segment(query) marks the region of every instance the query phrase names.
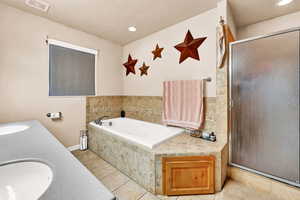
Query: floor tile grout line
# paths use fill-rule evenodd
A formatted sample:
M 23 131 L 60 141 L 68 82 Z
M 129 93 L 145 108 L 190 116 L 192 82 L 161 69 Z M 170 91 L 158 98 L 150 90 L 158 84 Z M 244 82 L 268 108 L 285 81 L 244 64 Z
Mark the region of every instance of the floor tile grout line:
M 86 163 L 82 162 L 78 159 L 85 167 L 89 169 L 89 171 L 93 172 L 91 171 L 95 169 L 98 168 L 98 166 L 93 168 L 88 168 L 88 164 L 87 166 Z M 111 165 L 112 164 L 106 163 L 109 164 L 105 167 L 102 168 L 104 169 L 108 169 L 106 168 L 112 167 L 117 170 L 119 169 L 117 169 Z M 84 162 L 93 161 L 93 159 L 92 158 L 86 161 Z M 99 158 L 103 160 L 103 159 L 99 157 Z
M 114 174 L 112 173 L 118 172 L 122 174 L 123 175 L 124 175 L 123 173 L 118 170 L 118 169 L 114 167 L 110 164 L 108 163 L 111 167 L 113 167 L 116 171 L 110 173 L 100 179 L 99 177 L 99 179 L 100 181 L 109 175 Z M 113 192 L 114 192 L 124 185 L 128 183 L 131 179 L 130 178 L 126 176 L 128 179 L 128 180 L 113 190 L 110 191 Z M 89 169 L 82 161 L 77 158 L 95 177 L 95 175 L 91 170 L 93 169 Z M 91 158 L 85 161 L 84 162 L 92 161 L 94 158 Z M 109 167 L 108 165 L 107 167 L 103 168 L 105 169 Z M 103 160 L 102 158 L 98 156 L 99 158 Z
M 113 172 L 112 172 L 108 174 L 101 178 L 99 178 L 100 181 L 109 175 L 114 174 L 112 173 L 118 172 L 122 174 L 128 178 L 128 180 L 124 183 L 119 186 L 113 190 L 111 190 L 111 192 L 115 192 L 120 188 L 125 185 L 130 181 L 136 182 L 129 177 L 121 172 L 121 171 L 114 167 L 109 163 L 107 163 L 117 171 Z M 141 197 L 140 195 L 136 200 L 138 200 L 142 198 L 146 195 L 148 191 L 145 191 L 142 195 L 141 193 Z M 92 161 L 95 158 L 91 158 L 85 161 L 84 162 Z M 95 177 L 95 174 L 90 170 L 93 170 L 88 168 L 88 169 Z M 87 169 L 87 166 L 82 162 L 82 163 Z M 108 165 L 107 167 L 103 168 L 105 169 L 109 167 Z M 100 156 L 99 158 L 103 160 Z M 98 168 L 96 167 L 92 169 Z
M 119 186 L 115 189 L 110 192 L 114 192 L 123 186 L 127 184 L 130 180 L 131 179 L 128 180 L 124 183 Z
M 127 184 L 130 181 L 136 182 L 134 181 L 129 177 L 121 172 L 121 171 L 114 167 L 109 163 L 108 164 L 116 170 L 116 171 L 110 173 L 101 178 L 99 178 L 100 181 L 106 177 L 116 172 L 118 172 L 127 177 L 128 179 L 128 180 L 113 190 L 110 191 L 113 193 L 115 192 L 123 186 Z M 147 193 L 147 191 L 145 191 L 142 195 L 141 193 L 141 197 L 140 195 L 136 200 L 138 200 L 145 196 Z M 92 169 L 89 169 L 82 161 L 82 163 L 95 177 L 95 174 L 91 171 Z M 89 159 L 83 162 L 86 162 L 94 160 L 94 158 L 91 158 Z M 107 167 L 103 168 L 105 169 L 109 167 L 108 165 Z M 100 156 L 99 158 L 103 160 Z M 94 168 L 93 169 L 98 168 L 96 167 Z
M 90 169 L 93 170 L 94 170 L 98 168 L 105 169 L 110 168 L 108 167 L 112 167 L 117 170 L 117 169 L 112 166 L 108 166 L 104 167 L 103 166 L 101 167 L 97 166 L 97 167 Z
M 100 180 L 101 180 L 112 174 L 116 172 L 117 171 L 112 171 L 114 172 L 111 172 L 108 174 L 102 177 L 101 178 L 96 176 L 96 174 L 92 173 L 94 176 Z
M 145 191 L 141 196 L 136 199 L 137 200 L 139 200 L 143 198 L 147 193 L 147 191 Z

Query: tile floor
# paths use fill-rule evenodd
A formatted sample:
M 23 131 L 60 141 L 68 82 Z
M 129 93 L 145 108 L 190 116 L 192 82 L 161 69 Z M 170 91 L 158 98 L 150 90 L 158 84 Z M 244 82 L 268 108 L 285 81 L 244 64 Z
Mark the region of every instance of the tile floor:
M 269 195 L 270 194 L 257 191 L 238 182 L 230 180 L 227 181 L 222 191 L 214 195 L 202 195 L 180 196 L 174 196 L 170 197 L 158 195 L 154 195 L 148 192 L 147 191 L 118 170 L 92 152 L 87 150 L 83 152 L 81 151 L 76 151 L 72 152 L 74 156 L 78 158 L 80 162 L 88 168 L 108 189 L 114 193 L 119 200 L 281 200 L 276 197 Z

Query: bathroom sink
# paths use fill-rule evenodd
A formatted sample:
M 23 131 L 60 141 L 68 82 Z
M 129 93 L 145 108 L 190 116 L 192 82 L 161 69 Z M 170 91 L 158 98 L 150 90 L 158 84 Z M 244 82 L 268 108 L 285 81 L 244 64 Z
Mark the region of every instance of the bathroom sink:
M 5 126 L 0 126 L 0 136 L 3 135 L 11 134 L 23 131 L 29 128 L 29 126 L 23 125 L 7 125 Z
M 47 165 L 37 161 L 24 161 L 20 162 L 16 162 L 2 165 L 0 165 L 0 200 L 38 200 L 51 184 L 53 177 L 53 173 L 50 167 Z

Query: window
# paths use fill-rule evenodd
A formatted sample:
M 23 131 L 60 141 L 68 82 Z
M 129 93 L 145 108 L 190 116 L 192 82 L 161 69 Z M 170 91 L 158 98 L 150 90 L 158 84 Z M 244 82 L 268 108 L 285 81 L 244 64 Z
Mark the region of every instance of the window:
M 95 80 L 95 74 L 97 54 L 96 50 L 89 49 L 77 46 L 63 42 L 54 40 L 48 40 L 49 48 L 49 96 L 86 96 L 95 95 Z

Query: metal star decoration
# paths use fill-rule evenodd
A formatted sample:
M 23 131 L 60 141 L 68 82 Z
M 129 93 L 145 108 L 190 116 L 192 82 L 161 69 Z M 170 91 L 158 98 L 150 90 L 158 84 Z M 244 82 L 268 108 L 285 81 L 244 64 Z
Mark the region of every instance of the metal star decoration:
M 181 52 L 179 63 L 181 63 L 189 57 L 197 60 L 201 60 L 200 59 L 198 52 L 198 47 L 205 41 L 207 37 L 198 38 L 194 39 L 189 29 L 186 35 L 184 42 L 181 43 L 175 46 L 176 49 Z
M 161 56 L 161 52 L 162 52 L 164 48 L 159 48 L 159 46 L 157 43 L 155 50 L 152 51 L 153 56 L 153 60 L 154 60 L 159 57 L 159 58 L 163 57 Z
M 148 75 L 147 71 L 150 67 L 151 66 L 146 66 L 145 62 L 144 61 L 142 67 L 139 68 L 139 69 L 141 72 L 140 76 L 141 74 L 141 76 L 146 75 L 147 76 Z
M 122 65 L 126 68 L 126 75 L 127 77 L 129 73 L 131 73 L 135 74 L 135 66 L 138 60 L 136 59 L 132 59 L 131 55 L 129 53 L 128 60 L 128 61 Z

